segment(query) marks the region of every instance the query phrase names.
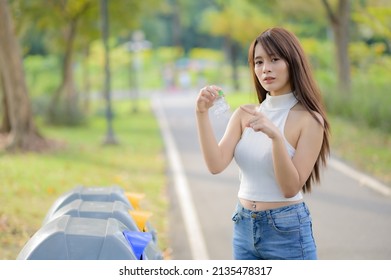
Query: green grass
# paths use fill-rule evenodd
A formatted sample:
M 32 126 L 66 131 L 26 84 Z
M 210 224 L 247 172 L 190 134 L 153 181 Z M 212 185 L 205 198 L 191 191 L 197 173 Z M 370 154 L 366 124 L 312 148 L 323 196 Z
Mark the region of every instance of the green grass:
M 382 181 L 391 187 L 391 176 L 390 172 L 391 168 L 391 134 L 363 125 L 356 124 L 337 116 L 330 116 L 330 119 L 332 131 L 331 143 L 333 153 L 348 162 L 356 168 L 372 175 L 381 181 Z
M 42 226 L 43 219 L 50 207 L 60 195 L 78 185 L 93 186 L 105 186 L 118 185 L 126 191 L 145 193 L 145 197 L 141 202 L 141 207 L 145 210 L 152 212 L 151 224 L 158 231 L 159 245 L 162 248 L 166 247 L 166 220 L 160 218 L 166 216 L 165 170 L 163 145 L 158 126 L 147 101 L 140 102 L 139 114 L 131 113 L 131 103 L 127 101 L 122 101 L 114 106 L 115 110 L 114 131 L 119 142 L 117 146 L 102 146 L 106 133 L 106 122 L 102 115 L 97 114 L 89 120 L 88 125 L 83 127 L 52 127 L 40 126 L 45 137 L 62 141 L 65 145 L 60 149 L 40 154 L 34 153 L 12 155 L 4 153 L 0 154 L 0 176 L 1 180 L 0 199 L 0 259 L 15 259 L 27 240 Z

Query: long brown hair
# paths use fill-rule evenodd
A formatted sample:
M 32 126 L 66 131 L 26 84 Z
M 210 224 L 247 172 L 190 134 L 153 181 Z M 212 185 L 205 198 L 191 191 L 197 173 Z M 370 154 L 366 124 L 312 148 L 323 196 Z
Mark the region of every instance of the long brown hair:
M 266 30 L 257 37 L 252 43 L 249 48 L 248 56 L 248 60 L 259 102 L 261 103 L 265 100 L 267 92 L 261 85 L 254 71 L 254 52 L 257 44 L 261 44 L 262 46 L 269 55 L 273 54 L 285 60 L 288 66 L 289 71 L 290 85 L 294 95 L 298 100 L 313 117 L 318 122 L 322 124 L 320 120 L 316 117 L 315 112 L 319 113 L 323 119 L 324 134 L 322 146 L 313 170 L 303 187 L 303 192 L 311 192 L 311 182 L 320 182 L 320 164 L 326 165 L 327 158 L 330 153 L 329 141 L 330 127 L 326 114 L 320 90 L 316 83 L 311 70 L 310 65 L 298 39 L 294 34 L 283 28 L 275 27 Z

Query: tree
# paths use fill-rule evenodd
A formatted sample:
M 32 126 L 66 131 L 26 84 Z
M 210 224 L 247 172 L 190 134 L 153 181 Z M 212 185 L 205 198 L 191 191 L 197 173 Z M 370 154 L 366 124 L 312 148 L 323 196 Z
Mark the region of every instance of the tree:
M 52 97 L 51 103 L 49 106 L 49 120 L 54 120 L 71 124 L 79 121 L 80 113 L 79 115 L 78 92 L 75 83 L 73 70 L 74 66 L 74 48 L 79 25 L 82 19 L 91 7 L 93 3 L 88 0 L 82 1 L 52 1 L 47 4 L 52 6 L 50 11 L 60 19 L 51 22 L 56 22 L 60 31 L 58 39 L 63 42 L 62 55 L 62 81 L 58 88 Z M 62 112 L 58 117 L 57 112 Z
M 387 48 L 391 50 L 391 3 L 383 3 L 381 1 L 371 1 L 375 3 L 367 3 L 359 8 L 359 12 L 353 14 L 353 18 L 360 26 L 362 30 L 363 36 L 368 40 L 373 38 L 370 37 L 380 37 L 385 39 L 387 46 Z M 376 2 L 381 2 L 377 4 Z
M 224 39 L 226 51 L 232 67 L 232 78 L 235 90 L 239 90 L 240 86 L 239 82 L 238 63 L 239 52 L 241 47 L 247 48 L 256 35 L 265 29 L 272 26 L 274 22 L 272 18 L 261 12 L 257 6 L 247 1 L 231 1 L 220 1 L 221 3 L 218 9 L 214 8 L 215 7 L 207 9 L 202 18 L 201 29 L 206 33 L 217 36 L 222 36 Z
M 7 136 L 6 148 L 13 151 L 18 150 L 34 150 L 44 148 L 47 143 L 37 130 L 33 120 L 31 105 L 26 85 L 20 49 L 14 30 L 13 22 L 7 0 L 0 0 L 0 66 L 1 88 L 3 92 L 3 111 L 4 109 L 3 123 L 1 129 Z
M 348 51 L 349 41 L 349 32 L 350 10 L 351 6 L 350 4 L 350 0 L 338 0 L 338 8 L 334 12 L 328 0 L 321 0 L 326 10 L 328 17 L 329 21 L 331 24 L 334 36 L 336 53 L 336 57 L 338 73 L 338 86 L 341 91 L 346 93 L 350 92 L 351 85 L 350 70 L 350 63 Z
M 111 96 L 111 83 L 109 51 L 108 41 L 109 35 L 109 26 L 108 9 L 108 5 L 107 0 L 101 0 L 100 3 L 102 26 L 102 33 L 104 49 L 104 57 L 105 63 L 104 68 L 105 74 L 104 89 L 104 93 L 106 101 L 106 108 L 107 130 L 106 137 L 103 143 L 109 145 L 114 144 L 119 144 L 115 136 L 112 125 L 112 121 Z
M 77 55 L 81 53 L 88 54 L 89 44 L 94 41 L 100 39 L 99 1 L 91 0 L 80 0 L 76 1 L 66 0 L 50 1 L 37 0 L 33 1 L 16 1 L 23 16 L 21 20 L 28 24 L 34 23 L 37 29 L 45 33 L 45 44 L 48 51 L 52 53 L 58 54 L 61 59 L 62 75 L 61 81 L 57 89 L 52 96 L 51 103 L 48 109 L 48 120 L 51 122 L 55 121 L 67 124 L 74 124 L 79 122 L 82 115 L 82 110 L 79 106 L 79 90 L 75 82 L 74 75 L 74 68 Z M 140 11 L 146 11 L 156 9 L 157 5 L 157 0 L 132 1 L 126 0 L 119 0 L 115 1 L 110 1 L 109 13 L 113 16 L 111 22 L 111 28 L 110 33 L 113 37 L 128 36 L 131 32 L 139 23 L 139 19 L 141 15 Z M 88 76 L 88 72 L 84 73 Z

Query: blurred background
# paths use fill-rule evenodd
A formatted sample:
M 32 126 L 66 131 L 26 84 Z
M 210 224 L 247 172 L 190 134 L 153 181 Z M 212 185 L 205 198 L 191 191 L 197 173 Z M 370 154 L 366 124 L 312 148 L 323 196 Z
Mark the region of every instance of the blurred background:
M 165 164 L 161 154 L 163 144 L 149 107 L 148 99 L 154 94 L 189 94 L 210 83 L 217 84 L 224 87 L 229 98 L 255 102 L 247 61 L 248 46 L 255 37 L 268 27 L 282 26 L 294 32 L 299 38 L 311 62 L 332 122 L 333 146 L 335 153 L 347 161 L 387 183 L 391 183 L 391 93 L 391 2 L 386 0 L 298 0 L 294 1 L 274 0 L 142 0 L 0 0 L 0 234 L 0 259 L 14 258 L 24 243 L 39 226 L 45 212 L 56 197 L 76 183 L 99 185 L 117 183 L 129 190 L 142 191 L 151 197 L 146 206 L 158 213 L 164 213 L 168 203 L 160 198 L 166 183 L 164 174 Z M 155 219 L 156 226 L 164 233 L 166 225 L 161 219 Z M 165 240 L 163 234 L 161 247 L 169 247 Z M 111 146 L 104 150 L 100 144 Z

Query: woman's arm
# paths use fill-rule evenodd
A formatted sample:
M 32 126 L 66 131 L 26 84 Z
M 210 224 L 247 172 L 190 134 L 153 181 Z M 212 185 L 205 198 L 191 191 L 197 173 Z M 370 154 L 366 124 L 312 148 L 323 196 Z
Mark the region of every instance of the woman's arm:
M 300 135 L 298 140 L 295 154 L 293 158 L 290 157 L 287 151 L 284 137 L 277 127 L 265 116 L 262 113 L 251 110 L 245 107 L 240 107 L 245 111 L 254 116 L 248 121 L 247 126 L 251 127 L 256 131 L 262 132 L 269 136 L 272 141 L 272 147 L 273 163 L 276 179 L 285 197 L 288 198 L 295 196 L 301 190 L 311 173 L 320 151 L 323 139 L 323 128 L 307 111 L 298 125 L 300 129 Z
M 291 186 L 292 194 L 296 191 L 296 193 L 301 189 L 309 177 L 313 169 L 320 152 L 323 141 L 324 131 L 323 123 L 323 119 L 320 114 L 315 113 L 319 120 L 321 121 L 322 125 L 318 122 L 307 112 L 304 118 L 299 138 L 297 143 L 295 155 L 293 157 L 291 161 L 297 171 L 298 177 L 296 184 Z M 283 179 L 284 175 L 282 170 L 281 174 L 276 173 L 281 183 L 279 182 L 282 185 L 289 186 L 289 182 Z M 287 191 L 290 188 L 286 188 Z M 287 192 L 288 196 L 290 194 Z
M 232 160 L 235 147 L 241 136 L 241 127 L 240 114 L 237 109 L 231 117 L 224 134 L 219 143 L 217 141 L 208 114 L 208 109 L 212 106 L 217 95 L 218 87 L 211 87 L 207 87 L 202 89 L 197 99 L 196 116 L 199 140 L 204 159 L 209 170 L 213 175 L 222 172 L 229 164 Z

